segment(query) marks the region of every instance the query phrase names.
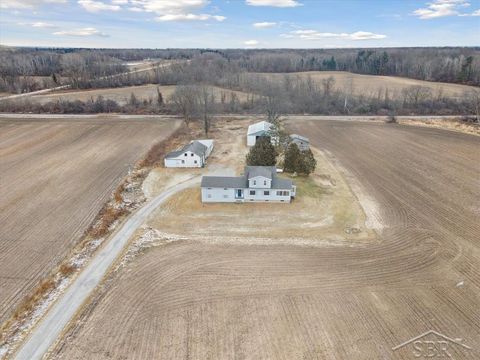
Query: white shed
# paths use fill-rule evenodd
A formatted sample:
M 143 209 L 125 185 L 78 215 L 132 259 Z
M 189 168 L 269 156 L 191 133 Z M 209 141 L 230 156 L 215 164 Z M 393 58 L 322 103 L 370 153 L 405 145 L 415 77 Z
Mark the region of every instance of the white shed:
M 165 167 L 201 167 L 205 166 L 206 160 L 211 153 L 213 149 L 214 144 L 213 140 L 195 140 L 186 145 L 182 148 L 176 151 L 171 152 L 165 157 L 164 161 Z
M 263 121 L 253 124 L 248 127 L 247 136 L 247 146 L 255 146 L 256 140 L 260 137 L 270 137 L 273 144 L 276 144 L 277 140 L 271 136 L 271 132 L 273 129 L 274 125 L 266 121 Z

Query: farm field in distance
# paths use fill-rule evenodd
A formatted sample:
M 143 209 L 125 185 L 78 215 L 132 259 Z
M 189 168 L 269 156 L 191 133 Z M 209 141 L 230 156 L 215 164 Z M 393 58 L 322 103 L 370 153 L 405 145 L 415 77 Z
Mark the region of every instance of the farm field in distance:
M 116 101 L 120 105 L 124 105 L 128 103 L 132 93 L 141 101 L 150 99 L 155 102 L 157 98 L 157 88 L 161 91 L 164 101 L 168 103 L 172 94 L 174 93 L 176 86 L 172 85 L 161 86 L 152 84 L 135 86 L 115 88 L 80 90 L 76 90 L 57 92 L 41 95 L 37 95 L 30 98 L 32 100 L 43 104 L 51 101 L 64 100 L 68 100 L 72 101 L 76 100 L 87 101 L 98 96 L 102 96 L 107 99 Z M 216 102 L 220 102 L 222 95 L 225 96 L 225 101 L 230 102 L 231 94 L 235 94 L 239 102 L 245 102 L 249 94 L 243 92 L 226 89 L 218 87 L 213 87 L 213 92 Z
M 15 307 L 32 288 L 57 265 L 78 241 L 130 167 L 145 154 L 152 145 L 168 137 L 177 127 L 179 123 L 171 119 L 115 119 L 103 116 L 88 119 L 66 118 L 37 119 L 25 118 L 0 118 L 0 171 L 1 175 L 0 198 L 0 322 L 5 321 Z
M 229 241 L 215 242 L 207 238 L 218 236 L 215 223 L 199 224 L 202 239 L 197 239 L 189 229 L 170 227 L 168 234 L 162 233 L 162 221 L 168 222 L 172 214 L 185 217 L 187 222 L 203 218 L 213 221 L 218 204 L 180 207 L 178 201 L 199 201 L 197 194 L 187 192 L 168 204 L 137 233 L 137 237 L 146 236 L 146 243 L 109 276 L 48 357 L 52 359 L 119 358 L 126 354 L 131 358 L 152 358 L 161 354 L 163 359 L 191 358 L 252 359 L 410 359 L 412 354 L 405 349 L 392 352 L 392 348 L 433 328 L 461 339 L 473 349 L 448 348 L 454 358 L 479 358 L 480 320 L 478 313 L 480 293 L 479 203 L 480 137 L 432 128 L 368 122 L 316 120 L 296 116 L 286 124 L 291 132 L 308 135 L 313 146 L 321 153 L 318 180 L 332 178 L 348 183 L 357 200 L 347 200 L 360 204 L 368 225 L 377 231 L 375 239 L 357 242 L 343 234 L 344 242 L 307 244 L 255 242 L 255 234 L 242 230 L 241 235 L 253 238 L 250 243 Z M 255 227 L 271 218 L 251 214 L 246 206 L 231 204 L 234 210 L 216 212 L 231 228 L 220 225 L 233 234 L 238 223 L 245 228 L 248 219 L 234 220 L 230 214 L 256 218 Z M 330 197 L 350 195 L 331 186 L 319 194 L 322 204 Z M 321 212 L 311 212 L 309 221 L 320 229 L 328 224 L 316 219 Z M 225 135 L 229 140 L 238 128 L 232 120 Z M 213 156 L 230 156 L 220 144 Z M 285 205 L 284 217 L 288 218 L 291 205 Z
M 412 86 L 418 86 L 425 87 L 431 90 L 434 95 L 441 95 L 454 98 L 464 96 L 466 92 L 477 89 L 477 87 L 458 84 L 435 82 L 426 81 L 402 77 L 358 74 L 344 71 L 313 71 L 309 72 L 279 73 L 249 73 L 248 76 L 256 76 L 256 75 L 270 79 L 276 79 L 280 81 L 286 76 L 293 80 L 297 77 L 304 80 L 310 77 L 320 87 L 323 81 L 331 77 L 335 80 L 334 88 L 347 92 L 351 92 L 356 95 L 366 95 L 373 96 L 377 95 L 384 96 L 387 89 L 391 98 L 397 98 L 401 96 L 401 91 Z

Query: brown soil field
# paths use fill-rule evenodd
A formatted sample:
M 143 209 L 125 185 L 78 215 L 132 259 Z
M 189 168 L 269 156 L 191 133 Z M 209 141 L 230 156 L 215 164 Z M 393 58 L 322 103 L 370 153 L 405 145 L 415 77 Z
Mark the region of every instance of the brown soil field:
M 32 101 L 37 101 L 43 104 L 51 101 L 64 100 L 77 100 L 86 101 L 99 96 L 102 96 L 106 99 L 110 99 L 115 101 L 122 105 L 127 103 L 132 93 L 140 100 L 147 100 L 151 99 L 156 102 L 157 96 L 157 88 L 159 87 L 165 102 L 168 102 L 176 87 L 175 85 L 161 86 L 153 84 L 145 85 L 118 88 L 96 89 L 78 91 L 80 90 L 72 90 L 33 96 L 31 98 Z M 216 102 L 220 102 L 222 94 L 226 97 L 226 102 L 230 101 L 231 94 L 235 94 L 239 102 L 244 102 L 247 100 L 248 94 L 243 92 L 220 88 L 221 87 L 213 87 L 213 90 Z
M 437 95 L 442 94 L 449 97 L 463 97 L 465 93 L 474 89 L 478 91 L 478 87 L 456 84 L 436 82 L 431 82 L 406 78 L 389 76 L 365 75 L 339 71 L 314 71 L 310 72 L 302 72 L 285 74 L 283 73 L 251 73 L 252 76 L 257 75 L 266 76 L 267 78 L 280 80 L 287 76 L 293 79 L 297 77 L 304 79 L 310 76 L 320 86 L 322 81 L 330 77 L 335 79 L 334 89 L 351 92 L 358 95 L 377 96 L 384 96 L 386 88 L 391 98 L 400 97 L 402 90 L 411 86 L 419 86 L 426 87 L 432 90 L 433 95 Z
M 96 117 L 91 119 L 66 118 L 44 119 L 0 119 L 0 322 L 4 321 L 23 297 L 60 262 L 79 240 L 120 181 L 127 173 L 129 168 L 154 144 L 169 136 L 180 125 L 177 120 L 147 119 L 126 120 Z
M 171 203 L 178 216 L 178 236 L 157 234 L 155 241 L 148 244 L 111 275 L 50 355 L 54 359 L 136 359 L 151 358 L 174 359 L 414 359 L 411 345 L 395 351 L 392 348 L 431 329 L 463 342 L 470 350 L 451 343 L 447 349 L 454 358 L 480 358 L 480 316 L 478 310 L 480 299 L 480 223 L 478 219 L 480 212 L 480 137 L 432 128 L 349 121 L 308 121 L 297 118 L 288 125 L 291 131 L 309 136 L 312 143 L 335 168 L 335 176 L 341 175 L 361 204 L 367 218 L 374 217 L 376 241 L 320 245 L 232 242 L 212 243 L 195 239 L 195 228 L 199 227 L 199 236 L 222 236 L 248 220 L 226 216 L 222 227 L 212 227 L 210 235 L 202 232 L 205 227 L 200 218 L 204 211 L 211 217 L 215 207 L 203 210 L 194 192 L 181 195 L 189 197 L 198 223 L 189 222 L 195 217 Z M 278 223 L 279 228 L 299 216 L 294 204 L 271 205 L 273 210 L 264 207 L 265 215 L 251 209 L 237 216 L 249 217 L 254 228 L 275 227 L 269 221 L 271 212 L 281 205 L 288 212 Z M 313 218 L 323 213 L 321 196 L 316 211 L 310 211 Z M 182 224 L 182 215 L 188 222 Z

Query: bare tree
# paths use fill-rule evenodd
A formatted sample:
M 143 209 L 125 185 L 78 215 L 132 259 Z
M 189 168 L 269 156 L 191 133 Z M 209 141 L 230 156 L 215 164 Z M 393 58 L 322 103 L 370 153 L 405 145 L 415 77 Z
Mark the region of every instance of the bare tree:
M 187 126 L 189 126 L 189 124 L 197 112 L 198 108 L 199 96 L 197 87 L 193 85 L 181 85 L 176 87 L 175 91 L 172 96 L 171 99 L 175 109 L 177 112 L 181 113 Z
M 215 101 L 215 97 L 212 88 L 208 86 L 202 86 L 200 90 L 200 103 L 204 126 L 204 132 L 207 137 L 210 129 L 211 121 L 211 114 L 213 113 Z

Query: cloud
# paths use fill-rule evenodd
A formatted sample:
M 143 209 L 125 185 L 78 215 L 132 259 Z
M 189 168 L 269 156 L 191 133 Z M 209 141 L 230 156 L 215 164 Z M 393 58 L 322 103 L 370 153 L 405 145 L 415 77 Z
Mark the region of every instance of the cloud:
M 381 39 L 386 38 L 386 35 L 372 33 L 372 32 L 359 31 L 352 33 L 337 33 L 321 32 L 314 30 L 296 30 L 286 34 L 281 34 L 281 37 L 286 38 L 297 38 L 307 40 L 319 40 L 327 38 L 333 38 L 353 40 L 370 40 Z
M 252 25 L 256 28 L 270 28 L 275 26 L 278 24 L 275 22 L 257 22 L 259 23 L 255 23 Z
M 249 46 L 255 46 L 259 44 L 260 43 L 256 40 L 246 40 L 248 41 L 244 41 L 244 45 Z
M 472 13 L 463 13 L 460 8 L 465 8 L 471 5 L 465 0 L 435 0 L 431 2 L 426 4 L 428 6 L 425 8 L 420 8 L 411 13 L 421 19 L 432 19 L 441 17 L 452 16 L 480 16 L 480 9 L 475 11 Z
M 89 0 L 79 0 L 78 3 L 80 5 L 86 10 L 89 12 L 93 12 L 94 13 L 101 11 L 118 11 L 122 8 L 118 5 L 107 4 L 99 1 Z
M 84 7 L 87 11 L 96 12 L 104 10 L 109 11 L 127 10 L 134 12 L 141 12 L 152 13 L 156 15 L 155 20 L 164 22 L 169 21 L 207 21 L 209 20 L 222 21 L 227 18 L 219 15 L 215 15 L 204 13 L 199 13 L 200 10 L 207 6 L 210 2 L 209 0 L 111 0 L 111 4 L 102 1 L 92 0 L 79 0 L 78 3 Z
M 54 35 L 63 36 L 73 36 L 82 37 L 93 36 L 108 37 L 108 35 L 92 27 L 86 27 L 88 28 L 84 28 L 69 30 L 58 31 L 53 33 Z
M 206 14 L 167 14 L 155 18 L 155 20 L 160 21 L 205 21 L 210 20 L 223 21 L 227 18 L 226 17 Z
M 1 0 L 0 3 L 0 8 L 7 9 L 32 9 L 40 5 L 49 4 L 62 4 L 67 3 L 67 0 Z
M 252 6 L 261 6 L 282 7 L 284 8 L 288 7 L 295 7 L 304 5 L 300 3 L 296 0 L 246 0 L 246 4 Z
M 49 23 L 41 22 L 36 22 L 32 23 L 19 23 L 19 25 L 32 27 L 37 28 L 56 28 L 57 26 L 53 24 Z

